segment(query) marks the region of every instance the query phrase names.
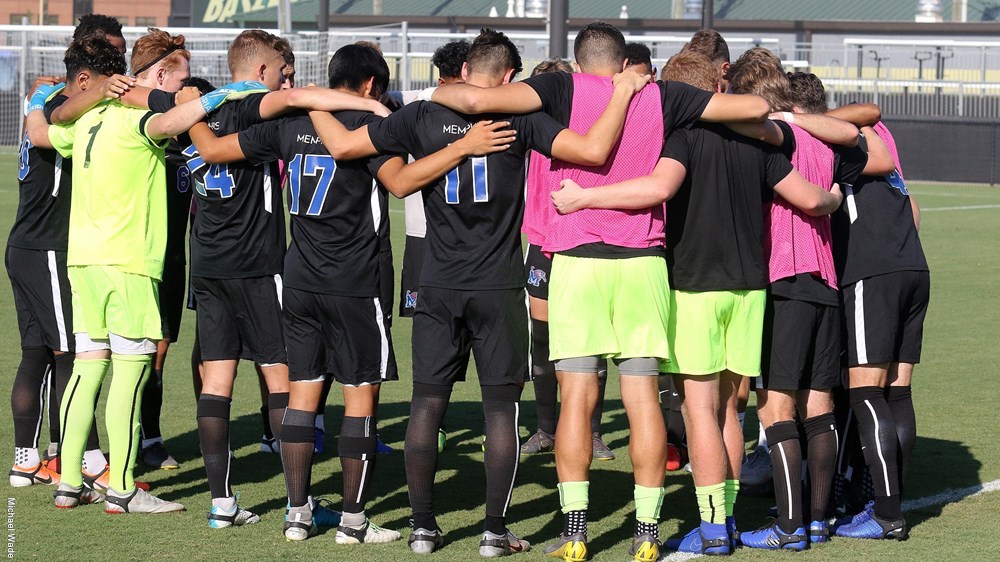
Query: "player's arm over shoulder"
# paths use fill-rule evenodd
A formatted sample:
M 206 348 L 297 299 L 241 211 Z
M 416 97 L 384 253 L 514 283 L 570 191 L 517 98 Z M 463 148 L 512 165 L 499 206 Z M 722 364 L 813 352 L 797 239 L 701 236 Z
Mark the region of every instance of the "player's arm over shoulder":
M 454 84 L 438 87 L 433 90 L 431 101 L 462 113 L 471 114 L 494 113 L 526 113 L 543 109 L 542 100 L 533 87 L 524 82 L 514 82 L 491 88 L 484 88 L 467 84 Z
M 373 123 L 364 125 L 353 130 L 349 129 L 329 112 L 323 111 L 310 111 L 309 116 L 316 132 L 322 140 L 325 148 L 335 160 L 351 160 L 371 156 L 378 153 L 369 136 L 369 128 Z

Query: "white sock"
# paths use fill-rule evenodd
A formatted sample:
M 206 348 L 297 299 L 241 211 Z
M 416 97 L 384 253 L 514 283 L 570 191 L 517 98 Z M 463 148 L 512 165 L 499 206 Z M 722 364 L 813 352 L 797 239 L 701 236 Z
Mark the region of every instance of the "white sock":
M 364 525 L 366 518 L 365 512 L 363 511 L 359 513 L 342 512 L 341 524 L 348 527 L 359 528 Z
M 84 471 L 91 475 L 96 475 L 103 471 L 108 464 L 107 459 L 104 454 L 100 449 L 92 449 L 94 450 L 89 450 L 84 453 L 82 467 Z
M 156 443 L 163 443 L 163 439 L 162 436 L 148 439 L 142 439 L 141 449 L 145 449 L 151 446 Z
M 236 497 L 225 497 L 223 498 L 213 498 L 212 503 L 214 507 L 218 507 L 227 511 L 232 511 L 236 506 Z
M 51 457 L 56 455 L 59 450 L 59 442 L 51 442 L 48 446 L 47 452 L 47 456 Z
M 739 423 L 741 427 L 741 430 L 744 426 L 745 418 L 746 415 L 744 411 L 743 413 L 738 413 L 737 415 Z
M 768 449 L 768 443 L 765 430 L 763 425 L 759 423 L 758 448 L 763 448 L 766 452 Z
M 15 460 L 14 464 L 23 468 L 31 468 L 37 466 L 40 461 L 39 454 L 37 448 L 29 448 L 15 447 Z
M 317 414 L 315 418 L 314 424 L 316 428 L 325 431 L 324 414 Z

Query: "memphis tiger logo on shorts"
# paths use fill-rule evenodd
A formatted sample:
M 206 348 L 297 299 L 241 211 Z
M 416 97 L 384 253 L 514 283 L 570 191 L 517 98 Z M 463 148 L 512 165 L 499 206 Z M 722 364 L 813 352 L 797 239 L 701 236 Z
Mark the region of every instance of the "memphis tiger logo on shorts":
M 547 283 L 547 276 L 545 271 L 541 269 L 538 269 L 533 266 L 531 266 L 528 277 L 527 282 L 529 284 L 536 287 L 539 287 L 541 283 Z
M 406 290 L 405 294 L 404 308 L 415 308 L 418 296 L 418 292 L 414 291 Z
M 891 186 L 898 190 L 905 196 L 909 196 L 909 194 L 902 177 L 897 170 L 893 170 L 893 172 L 885 176 L 886 182 Z

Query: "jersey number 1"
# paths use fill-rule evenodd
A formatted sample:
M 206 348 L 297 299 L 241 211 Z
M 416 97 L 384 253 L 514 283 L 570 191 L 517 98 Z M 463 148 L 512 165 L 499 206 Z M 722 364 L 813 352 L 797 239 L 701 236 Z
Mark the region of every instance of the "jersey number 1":
M 470 159 L 472 173 L 473 195 L 473 202 L 478 203 L 489 202 L 488 172 L 487 157 L 483 157 L 474 157 Z M 459 188 L 460 184 L 459 167 L 450 170 L 446 176 L 445 191 L 445 201 L 449 204 L 460 204 Z
M 303 175 L 315 177 L 315 189 L 309 199 L 308 207 L 305 214 L 309 216 L 317 216 L 322 212 L 326 198 L 336 171 L 336 161 L 330 155 L 302 154 L 296 154 L 289 164 L 290 214 L 295 215 L 299 214 Z

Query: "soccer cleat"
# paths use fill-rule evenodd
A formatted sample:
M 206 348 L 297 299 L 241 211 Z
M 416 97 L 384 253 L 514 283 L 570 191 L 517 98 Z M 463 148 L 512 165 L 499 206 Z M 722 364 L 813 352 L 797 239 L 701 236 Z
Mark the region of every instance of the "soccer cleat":
M 45 463 L 41 461 L 33 467 L 22 467 L 15 464 L 9 472 L 9 482 L 12 487 L 25 487 L 37 484 L 60 484 L 60 475 L 48 469 Z
M 674 444 L 668 443 L 667 448 L 667 459 L 665 467 L 665 470 L 671 472 L 680 470 L 687 461 L 687 456 L 686 452 L 682 450 Z
M 361 528 L 356 528 L 343 525 L 338 526 L 335 540 L 337 544 L 364 544 L 368 543 L 372 544 L 387 543 L 401 539 L 401 534 L 396 531 L 383 528 L 366 519 L 364 524 Z
M 395 452 L 395 450 L 384 442 L 379 434 L 377 434 L 376 451 L 379 454 L 391 454 Z
M 575 533 L 570 535 L 561 534 L 555 542 L 548 545 L 544 548 L 544 553 L 551 557 L 559 558 L 567 562 L 583 562 L 588 558 L 587 540 L 585 533 Z
M 702 521 L 700 526 L 690 531 L 680 539 L 670 539 L 664 544 L 668 549 L 697 554 L 714 555 L 729 555 L 732 550 L 732 543 L 728 534 L 725 524 L 713 524 Z
M 105 495 L 105 512 L 109 514 L 144 513 L 156 514 L 163 513 L 183 511 L 185 507 L 179 503 L 166 501 L 152 495 L 137 486 L 131 493 L 124 493 L 109 489 Z
M 237 492 L 232 499 L 232 507 L 228 509 L 214 504 L 215 500 L 213 498 L 213 505 L 207 516 L 210 528 L 217 529 L 258 523 L 261 520 L 259 516 L 247 510 L 240 508 L 238 504 L 239 496 L 239 492 Z
M 659 558 L 660 543 L 651 533 L 644 533 L 643 534 L 634 536 L 629 551 L 629 555 L 633 557 L 637 562 L 656 562 Z
M 593 459 L 598 460 L 615 460 L 615 454 L 603 441 L 600 433 L 596 432 L 592 435 L 593 453 Z
M 447 433 L 443 427 L 438 429 L 438 454 L 442 453 L 447 447 Z
M 808 547 L 809 541 L 804 529 L 800 527 L 791 533 L 785 533 L 776 521 L 772 521 L 758 530 L 740 533 L 740 540 L 745 547 L 769 550 L 783 550 L 802 551 Z
M 323 453 L 325 449 L 325 430 L 318 427 L 315 428 L 314 448 L 314 452 L 318 454 Z
M 92 475 L 83 470 L 83 479 L 85 484 L 95 490 L 103 494 L 107 494 L 110 487 L 110 476 L 109 465 L 105 465 L 101 472 L 96 475 Z M 150 487 L 148 483 L 135 480 L 134 483 L 136 487 L 144 491 L 149 491 Z
M 826 521 L 813 521 L 809 523 L 808 534 L 810 543 L 823 543 L 829 541 L 829 529 Z
M 484 557 L 498 557 L 530 551 L 530 543 L 517 537 L 508 530 L 505 534 L 499 535 L 486 531 L 482 536 L 479 546 L 479 554 Z
M 76 487 L 65 483 L 60 483 L 56 490 L 53 491 L 54 503 L 57 508 L 69 509 L 74 508 L 80 505 L 94 504 L 104 500 L 103 494 L 85 486 Z
M 554 451 L 554 436 L 547 433 L 539 429 L 521 445 L 520 450 L 521 454 L 534 454 Z
M 156 442 L 141 451 L 140 456 L 144 464 L 153 468 L 168 470 L 179 469 L 179 464 L 172 456 L 162 442 Z
M 266 453 L 274 453 L 276 454 L 280 453 L 280 444 L 276 438 L 272 437 L 262 436 L 261 441 L 260 447 L 260 451 Z
M 734 550 L 737 546 L 741 546 L 740 532 L 737 530 L 736 521 L 734 516 L 727 516 L 725 520 L 726 529 L 730 539 L 731 546 Z
M 869 501 L 861 511 L 852 516 L 847 516 L 839 518 L 833 523 L 833 530 L 835 531 L 841 527 L 853 524 L 869 517 L 873 514 L 874 506 L 874 501 Z
M 439 549 L 443 546 L 444 542 L 443 533 L 439 530 L 430 530 L 422 528 L 417 528 L 412 531 L 408 539 L 408 547 L 416 554 L 429 554 Z
M 757 447 L 749 456 L 748 454 L 740 469 L 740 483 L 741 487 L 748 486 L 746 487 L 765 486 L 772 482 L 772 468 L 770 456 L 767 450 L 761 447 Z
M 42 461 L 43 463 L 49 471 L 57 474 L 61 473 L 60 466 L 60 454 L 49 454 L 48 452 L 42 456 Z
M 855 517 L 851 523 L 838 527 L 835 532 L 836 536 L 851 538 L 874 539 L 894 539 L 900 541 L 908 540 L 908 530 L 906 522 L 902 518 L 894 521 L 884 520 L 875 515 L 873 511 L 865 511 Z
M 309 505 L 302 506 L 293 508 L 289 508 L 286 512 L 283 533 L 287 541 L 302 541 L 318 533 L 318 528 Z
M 311 503 L 312 518 L 318 526 L 325 527 L 337 527 L 341 524 L 342 513 L 330 507 L 334 505 L 332 501 L 326 498 L 319 497 L 313 499 Z

